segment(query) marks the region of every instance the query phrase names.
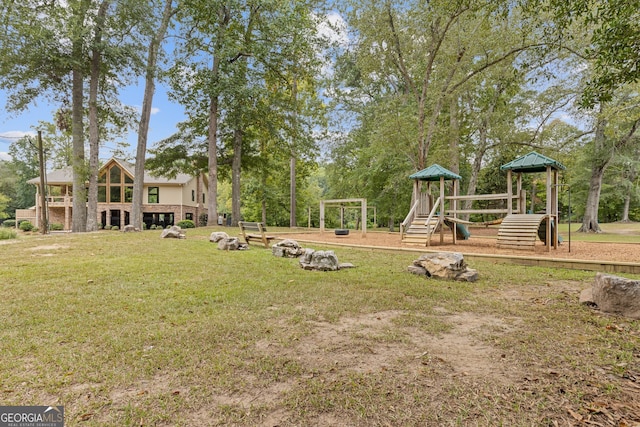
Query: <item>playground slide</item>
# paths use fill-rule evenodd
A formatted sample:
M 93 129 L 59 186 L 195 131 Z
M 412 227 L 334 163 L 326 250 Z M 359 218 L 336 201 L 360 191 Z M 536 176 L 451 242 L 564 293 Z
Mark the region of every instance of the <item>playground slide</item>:
M 465 225 L 458 223 L 456 225 L 456 238 L 464 240 L 468 240 L 471 235 L 469 231 Z

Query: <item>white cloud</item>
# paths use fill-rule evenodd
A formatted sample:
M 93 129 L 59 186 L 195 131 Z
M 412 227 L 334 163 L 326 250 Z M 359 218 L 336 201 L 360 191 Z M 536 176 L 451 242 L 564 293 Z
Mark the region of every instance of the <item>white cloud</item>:
M 347 24 L 341 15 L 336 12 L 331 12 L 326 15 L 324 20 L 318 25 L 318 33 L 323 37 L 327 39 L 331 42 L 345 47 L 348 43 Z
M 0 152 L 0 161 L 9 160 L 11 160 L 11 156 L 8 153 L 4 152 Z
M 154 115 L 160 112 L 160 109 L 157 107 L 152 107 L 151 110 L 151 115 Z M 138 105 L 135 105 L 134 107 L 137 112 L 141 112 L 142 110 L 142 106 Z
M 33 137 L 37 134 L 35 132 L 31 131 L 26 132 L 22 131 L 6 131 L 8 132 L 4 132 L 0 133 L 0 139 L 2 139 L 12 141 L 20 139 L 28 135 Z

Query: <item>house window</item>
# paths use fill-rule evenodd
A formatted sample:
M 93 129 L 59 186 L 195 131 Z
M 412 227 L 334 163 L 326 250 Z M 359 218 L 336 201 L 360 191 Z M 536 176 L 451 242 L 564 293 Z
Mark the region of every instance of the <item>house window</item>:
M 191 194 L 191 198 L 193 203 L 195 200 L 195 190 L 192 189 Z
M 119 186 L 110 186 L 110 197 L 109 199 L 111 203 L 120 203 L 121 201 L 121 187 Z
M 124 189 L 124 202 L 127 203 L 131 203 L 132 201 L 133 187 L 131 186 L 125 186 Z
M 193 220 L 193 213 L 185 213 L 185 219 L 188 220 Z
M 110 183 L 113 184 L 117 184 L 121 183 L 121 169 L 117 166 L 113 166 L 110 170 Z
M 205 201 L 205 193 L 203 193 L 202 196 L 202 202 L 204 205 Z
M 101 203 L 106 203 L 106 186 L 99 186 L 98 189 L 98 202 Z
M 159 187 L 149 187 L 148 192 L 148 203 L 153 204 L 151 203 L 155 204 L 159 203 Z

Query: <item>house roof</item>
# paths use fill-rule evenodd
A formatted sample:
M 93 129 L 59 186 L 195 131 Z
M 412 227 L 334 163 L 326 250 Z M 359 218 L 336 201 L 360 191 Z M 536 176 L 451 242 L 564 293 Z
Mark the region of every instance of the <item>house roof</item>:
M 543 172 L 547 170 L 547 166 L 557 170 L 564 170 L 567 168 L 559 162 L 536 152 L 532 151 L 500 167 L 500 170 L 511 170 L 515 172 L 522 172 L 526 173 Z
M 178 174 L 173 178 L 162 176 L 154 175 L 146 169 L 144 173 L 145 179 L 145 184 L 155 184 L 159 185 L 164 184 L 169 184 L 180 185 L 188 183 L 193 177 L 187 174 Z M 72 184 L 73 180 L 73 168 L 70 166 L 49 172 L 46 175 L 47 185 L 55 185 Z M 135 165 L 131 163 L 121 159 L 112 158 L 103 164 L 100 169 L 100 172 L 113 163 L 116 163 L 135 179 Z M 40 178 L 39 176 L 26 182 L 33 184 L 40 184 Z
M 414 179 L 424 181 L 439 181 L 442 176 L 447 180 L 460 180 L 461 176 L 437 164 L 434 164 L 424 169 L 409 176 L 410 179 Z

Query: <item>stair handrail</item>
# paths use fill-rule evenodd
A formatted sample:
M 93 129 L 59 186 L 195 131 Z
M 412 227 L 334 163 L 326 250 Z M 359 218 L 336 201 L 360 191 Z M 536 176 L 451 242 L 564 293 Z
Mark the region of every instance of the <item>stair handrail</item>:
M 406 231 L 407 225 L 411 223 L 415 217 L 415 213 L 420 203 L 420 200 L 416 200 L 411 209 L 407 215 L 402 223 L 400 224 L 400 228 L 401 240 L 404 239 L 404 235 Z
M 432 208 L 426 221 L 425 222 L 425 226 L 429 226 L 434 216 L 437 212 L 440 205 L 442 202 L 443 206 L 442 205 L 441 209 L 444 209 L 444 204 L 440 197 L 438 197 L 434 204 L 433 208 Z M 433 232 L 437 228 L 437 224 L 431 231 L 431 227 L 428 227 L 428 234 L 427 239 L 426 246 L 430 246 L 430 242 Z
M 429 224 L 436 213 L 441 203 L 441 199 L 442 198 L 438 197 L 434 204 L 433 208 L 432 208 L 426 221 L 425 222 L 425 226 Z

